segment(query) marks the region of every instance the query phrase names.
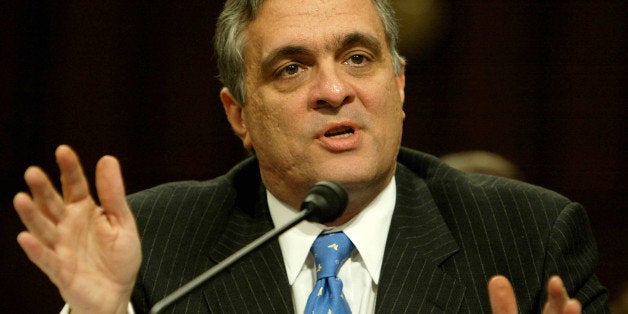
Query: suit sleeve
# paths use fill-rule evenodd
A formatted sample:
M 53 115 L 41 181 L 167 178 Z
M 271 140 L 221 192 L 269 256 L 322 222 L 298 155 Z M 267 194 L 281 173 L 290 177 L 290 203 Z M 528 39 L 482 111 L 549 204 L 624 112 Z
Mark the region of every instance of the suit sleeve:
M 597 260 L 597 249 L 586 212 L 579 203 L 569 203 L 559 214 L 551 230 L 545 262 L 545 278 L 558 274 L 563 281 L 571 297 L 575 297 L 582 303 L 583 313 L 609 313 L 608 304 L 608 292 L 600 283 L 594 274 L 594 270 Z M 544 289 L 542 301 L 547 299 L 546 290 Z

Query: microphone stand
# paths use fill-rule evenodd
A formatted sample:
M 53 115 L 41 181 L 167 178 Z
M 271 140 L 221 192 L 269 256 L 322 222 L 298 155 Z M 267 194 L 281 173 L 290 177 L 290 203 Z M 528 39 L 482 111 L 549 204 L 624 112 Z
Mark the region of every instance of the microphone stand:
M 297 216 L 284 225 L 273 229 L 263 235 L 206 271 L 189 282 L 176 290 L 158 302 L 154 304 L 150 311 L 151 314 L 157 314 L 177 300 L 217 274 L 244 256 L 248 254 L 269 240 L 277 236 L 303 220 L 316 209 L 312 206 L 307 206 L 301 210 Z

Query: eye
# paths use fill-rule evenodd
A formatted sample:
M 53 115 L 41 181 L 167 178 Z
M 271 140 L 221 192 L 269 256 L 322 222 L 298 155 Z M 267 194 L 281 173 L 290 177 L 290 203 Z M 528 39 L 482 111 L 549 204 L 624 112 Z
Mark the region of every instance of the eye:
M 365 58 L 364 56 L 360 55 L 354 55 L 350 57 L 351 62 L 353 62 L 355 64 L 362 64 L 364 62 Z
M 294 76 L 303 70 L 298 64 L 288 64 L 288 65 L 282 68 L 277 72 L 276 76 L 279 77 L 283 77 L 285 78 Z
M 364 66 L 370 59 L 366 56 L 362 54 L 352 54 L 344 63 L 351 66 Z

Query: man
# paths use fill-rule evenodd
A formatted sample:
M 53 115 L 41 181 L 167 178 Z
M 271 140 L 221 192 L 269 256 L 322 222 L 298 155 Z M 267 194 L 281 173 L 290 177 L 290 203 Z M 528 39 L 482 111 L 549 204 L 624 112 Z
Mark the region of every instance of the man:
M 307 250 L 321 232 L 343 231 L 356 247 L 338 273 L 348 305 L 354 313 L 385 312 L 526 312 L 569 313 L 606 311 L 607 294 L 593 274 L 596 252 L 583 207 L 547 190 L 495 177 L 466 175 L 444 165 L 434 157 L 400 147 L 404 110 L 404 60 L 395 52 L 397 29 L 387 1 L 365 0 L 227 1 L 217 26 L 216 45 L 221 78 L 225 86 L 220 95 L 229 122 L 246 147 L 256 154 L 223 176 L 210 181 L 170 183 L 125 198 L 120 168 L 114 157 L 104 156 L 96 166 L 96 190 L 102 206 L 92 200 L 76 154 L 68 146 L 60 146 L 55 154 L 62 174 L 63 196 L 57 193 L 41 169 L 30 167 L 24 175 L 32 194 L 18 193 L 13 203 L 28 230 L 18 235 L 18 241 L 31 260 L 51 278 L 74 313 L 124 313 L 130 303 L 137 312 L 146 312 L 155 302 L 281 222 L 295 215 L 308 188 L 322 179 L 340 182 L 350 194 L 347 209 L 338 219 L 326 225 L 304 222 L 249 255 L 170 308 L 174 312 L 303 312 L 316 278 L 314 258 Z

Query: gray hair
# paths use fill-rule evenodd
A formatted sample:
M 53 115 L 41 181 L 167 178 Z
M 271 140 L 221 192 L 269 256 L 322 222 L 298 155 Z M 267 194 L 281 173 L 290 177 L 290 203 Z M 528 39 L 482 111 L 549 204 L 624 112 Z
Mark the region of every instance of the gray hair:
M 264 0 L 227 0 L 217 22 L 214 40 L 214 45 L 219 73 L 219 78 L 223 85 L 229 89 L 239 103 L 245 104 L 245 66 L 244 57 L 245 41 L 244 30 L 248 24 L 254 20 Z M 394 11 L 388 0 L 371 0 L 375 7 L 382 21 L 393 64 L 394 70 L 397 75 L 402 71 L 405 60 L 398 52 L 397 45 L 399 34 L 398 26 Z

